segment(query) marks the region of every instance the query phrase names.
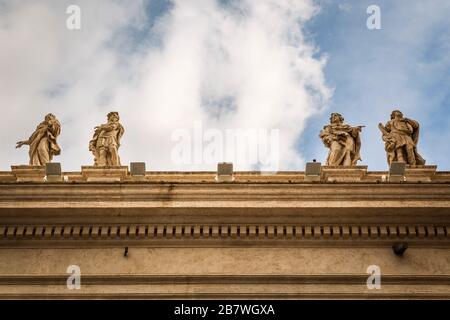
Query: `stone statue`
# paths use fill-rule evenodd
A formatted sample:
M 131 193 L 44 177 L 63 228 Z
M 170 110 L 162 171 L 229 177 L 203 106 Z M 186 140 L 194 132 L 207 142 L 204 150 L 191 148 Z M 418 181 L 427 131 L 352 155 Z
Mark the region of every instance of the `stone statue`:
M 382 133 L 382 138 L 385 143 L 385 148 L 387 155 L 387 160 L 389 165 L 393 162 L 402 162 L 411 165 L 424 165 L 426 160 L 422 158 L 417 151 L 417 146 L 419 135 L 419 124 L 417 121 L 406 118 L 404 118 L 402 112 L 398 110 L 394 110 L 391 114 L 391 120 L 387 122 L 384 127 L 380 122 L 378 126 Z
M 361 148 L 360 134 L 361 130 L 364 126 L 353 127 L 344 123 L 344 118 L 338 113 L 332 113 L 330 119 L 330 125 L 325 125 L 319 136 L 321 138 L 325 146 L 329 148 L 329 153 L 326 161 L 326 165 L 331 166 L 354 166 L 360 158 L 360 146 Z
M 44 121 L 39 124 L 33 134 L 25 141 L 18 141 L 15 148 L 19 148 L 25 145 L 29 145 L 29 164 L 35 166 L 43 166 L 51 161 L 54 155 L 60 155 L 61 150 L 57 143 L 56 139 L 60 135 L 61 127 L 60 123 L 52 113 L 46 115 Z
M 94 128 L 95 132 L 93 138 L 89 144 L 89 150 L 93 153 L 94 157 L 95 166 L 121 166 L 118 150 L 120 146 L 120 140 L 124 133 L 124 128 L 119 122 L 120 118 L 118 112 L 110 112 L 107 116 L 108 122 Z

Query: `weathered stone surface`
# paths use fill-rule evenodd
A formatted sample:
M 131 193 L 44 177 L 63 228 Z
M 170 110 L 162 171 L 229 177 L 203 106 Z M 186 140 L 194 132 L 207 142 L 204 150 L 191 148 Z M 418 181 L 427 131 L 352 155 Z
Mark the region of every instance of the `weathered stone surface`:
M 309 182 L 320 181 L 321 177 L 320 178 L 321 172 L 321 167 L 322 167 L 320 162 L 309 162 L 306 164 L 305 173 L 305 181 Z
M 130 174 L 133 176 L 137 176 L 144 177 L 146 173 L 146 163 L 144 162 L 133 162 L 131 163 L 130 164 Z
M 86 181 L 91 182 L 118 182 L 124 179 L 128 176 L 128 166 L 82 166 L 82 175 Z
M 437 166 L 433 165 L 417 165 L 413 166 L 407 166 L 405 170 L 405 175 L 406 181 L 413 182 L 431 182 L 436 174 Z
M 217 172 L 216 181 L 219 182 L 230 182 L 234 181 L 233 163 L 218 163 L 217 168 Z
M 270 176 L 249 172 L 234 172 L 236 179 L 233 183 L 215 183 L 215 172 L 149 172 L 144 179 L 135 179 L 125 167 L 83 167 L 82 172 L 61 173 L 69 177 L 68 183 L 50 183 L 30 178 L 46 174 L 44 167 L 13 167 L 12 172 L 0 172 L 0 298 L 244 298 L 450 298 L 450 271 L 448 264 L 450 249 L 450 172 L 435 172 L 435 167 L 407 167 L 405 183 L 381 182 L 381 177 L 388 172 L 367 172 L 367 167 L 324 167 L 322 181 L 312 183 L 304 181 L 304 172 L 281 172 Z M 380 266 L 382 274 L 382 290 L 369 290 L 366 285 L 368 265 Z M 79 265 L 82 273 L 81 290 L 70 290 L 65 286 L 68 275 L 66 271 L 69 265 Z M 402 258 L 392 252 L 392 243 L 406 241 L 409 247 Z M 124 258 L 124 247 L 129 247 L 128 255 Z
M 56 248 L 40 249 L 0 249 L 0 298 L 53 298 L 117 298 L 124 297 L 147 298 L 346 298 L 450 298 L 448 262 L 450 251 L 437 248 L 409 248 L 402 259 L 394 255 L 390 247 L 381 248 L 366 248 L 362 247 L 344 248 L 333 247 L 313 248 L 304 247 L 290 248 L 281 247 L 273 248 L 238 247 L 232 248 L 148 248 L 131 248 L 128 258 L 123 258 L 123 248 L 60 249 Z M 382 290 L 369 290 L 366 285 L 366 267 L 374 264 L 378 265 L 382 272 Z M 69 290 L 65 285 L 67 279 L 66 266 L 77 263 L 82 271 L 81 290 Z M 43 256 L 52 264 L 42 264 Z
M 323 181 L 328 182 L 358 182 L 363 181 L 367 173 L 367 166 L 322 166 L 321 176 Z
M 60 163 L 47 163 L 45 167 L 46 169 L 46 175 L 49 176 L 61 176 L 61 167 Z
M 391 114 L 391 120 L 387 122 L 385 126 L 380 123 L 378 126 L 382 133 L 382 138 L 385 143 L 385 148 L 387 155 L 387 160 L 388 164 L 395 162 L 402 162 L 411 165 L 425 165 L 425 160 L 420 155 L 417 150 L 417 146 L 419 137 L 419 124 L 417 121 L 410 119 L 404 117 L 401 111 L 395 109 Z
M 11 170 L 17 181 L 18 182 L 43 182 L 45 177 L 45 166 L 34 166 L 24 165 L 21 165 L 17 166 L 11 166 Z
M 43 166 L 47 163 L 51 162 L 53 156 L 60 154 L 61 150 L 56 140 L 61 131 L 61 126 L 56 117 L 52 114 L 47 114 L 43 122 L 39 124 L 33 134 L 29 138 L 28 140 L 16 142 L 16 148 L 20 148 L 24 145 L 29 145 L 29 165 L 34 166 Z
M 55 182 L 62 181 L 63 179 L 61 169 L 61 164 L 59 163 L 47 163 L 45 167 L 46 175 L 46 180 L 49 182 Z
M 332 113 L 330 119 L 330 125 L 325 125 L 319 136 L 321 138 L 325 146 L 330 149 L 326 162 L 326 166 L 355 166 L 358 160 L 361 160 L 360 155 L 361 142 L 360 135 L 361 130 L 364 126 L 353 127 L 344 123 L 344 118 L 338 113 Z
M 89 144 L 89 150 L 94 154 L 94 166 L 121 166 L 118 150 L 120 147 L 120 140 L 124 133 L 124 127 L 119 123 L 120 118 L 118 112 L 111 112 L 107 114 L 108 122 L 99 126 L 95 127 L 95 130 L 93 138 Z

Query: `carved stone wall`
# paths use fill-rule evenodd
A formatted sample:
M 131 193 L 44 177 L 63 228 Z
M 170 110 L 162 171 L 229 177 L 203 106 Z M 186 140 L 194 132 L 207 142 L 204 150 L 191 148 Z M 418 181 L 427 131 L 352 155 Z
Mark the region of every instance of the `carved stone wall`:
M 126 167 L 96 169 L 85 167 L 82 172 L 62 172 L 63 180 L 55 182 L 44 181 L 41 167 L 13 167 L 12 172 L 0 172 L 0 298 L 115 298 L 122 297 L 145 298 L 435 298 L 450 298 L 450 172 L 436 172 L 436 167 L 408 168 L 403 182 L 387 182 L 387 172 L 367 172 L 367 168 L 349 168 L 348 176 L 325 166 L 318 182 L 307 181 L 303 172 L 280 172 L 272 176 L 254 172 L 236 172 L 234 182 L 214 182 L 215 172 L 147 172 L 145 177 L 132 177 Z M 66 286 L 68 265 L 79 265 L 82 274 L 80 290 L 69 290 Z M 366 285 L 368 265 L 378 265 L 382 272 L 381 289 L 369 290 Z M 408 248 L 403 256 L 394 255 L 392 245 L 397 242 L 408 243 Z

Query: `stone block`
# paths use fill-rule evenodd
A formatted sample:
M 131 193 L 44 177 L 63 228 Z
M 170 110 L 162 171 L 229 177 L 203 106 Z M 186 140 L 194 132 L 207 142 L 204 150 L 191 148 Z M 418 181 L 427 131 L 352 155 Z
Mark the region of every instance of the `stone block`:
M 233 167 L 233 163 L 227 163 L 223 162 L 225 163 L 218 163 L 216 181 L 219 182 L 230 182 L 234 181 Z
M 437 169 L 436 165 L 420 165 L 415 166 L 406 166 L 405 171 L 405 180 L 408 182 L 431 182 L 433 179 L 435 175 Z
M 249 236 L 252 238 L 256 237 L 256 226 L 250 226 L 249 229 Z
M 258 237 L 261 238 L 265 238 L 266 233 L 265 230 L 265 226 L 261 225 L 259 226 L 258 227 Z
M 319 226 L 315 226 L 314 229 L 314 238 L 320 238 L 322 234 L 321 229 Z
M 331 228 L 329 226 L 325 226 L 324 228 L 323 226 L 323 235 L 325 239 L 329 239 L 331 236 Z
M 119 229 L 119 237 L 122 239 L 126 238 L 127 234 L 127 226 L 120 226 Z
M 348 226 L 343 226 L 342 229 L 343 238 L 346 239 L 348 239 L 350 236 L 350 227 Z
M 419 226 L 417 229 L 417 233 L 419 238 L 423 239 L 426 235 L 426 231 L 424 226 Z
M 212 237 L 214 238 L 218 238 L 219 236 L 219 227 L 217 226 L 213 226 L 212 229 Z
M 319 162 L 309 162 L 306 164 L 305 173 L 305 177 L 304 181 L 308 182 L 319 181 L 320 181 L 321 167 L 322 169 L 321 163 Z
M 9 238 L 14 238 L 15 233 L 16 229 L 16 228 L 11 226 L 7 228 L 6 237 Z
M 384 239 L 388 237 L 388 231 L 386 226 L 381 226 L 380 229 L 380 234 L 381 238 L 383 238 Z
M 389 175 L 392 176 L 404 176 L 405 172 L 406 164 L 401 162 L 392 162 L 389 168 Z
M 291 226 L 286 226 L 286 237 L 289 239 L 293 237 L 293 232 L 294 234 L 293 227 Z
M 200 238 L 201 236 L 201 227 L 200 225 L 196 225 L 194 226 L 194 230 L 193 234 L 194 238 Z
M 34 166 L 24 165 L 20 165 L 18 166 L 11 166 L 12 173 L 16 177 L 16 181 L 19 182 L 44 182 L 45 176 L 46 176 L 45 171 L 45 166 Z
M 130 174 L 133 176 L 140 176 L 144 177 L 146 173 L 146 163 L 144 162 L 133 162 L 131 163 L 130 164 Z
M 99 237 L 100 227 L 96 226 L 94 226 L 93 228 L 92 226 L 92 230 L 91 234 L 92 238 L 97 239 Z
M 89 182 L 119 182 L 125 179 L 128 175 L 128 166 L 82 166 L 82 175 L 85 180 Z
M 303 233 L 302 226 L 295 226 L 295 236 L 297 239 L 301 239 L 303 237 Z
M 84 226 L 86 227 L 83 227 L 81 232 L 81 236 L 83 239 L 87 239 L 90 238 L 91 234 L 91 228 L 88 226 Z
M 333 226 L 332 228 L 333 238 L 337 239 L 340 238 L 341 234 L 340 233 L 340 228 L 337 226 Z
M 323 166 L 321 169 L 321 180 L 325 182 L 359 182 L 363 180 L 367 174 L 367 166 Z
M 232 227 L 231 225 L 231 237 L 235 239 L 236 237 L 237 239 L 238 234 L 238 230 L 237 226 L 233 225 Z
M 182 230 L 183 232 L 183 227 L 181 225 L 177 225 L 175 228 L 175 238 L 179 239 L 182 238 L 183 233 Z
M 109 229 L 108 231 L 109 228 L 107 227 L 103 227 L 102 226 L 101 231 L 100 237 L 104 239 L 108 238 L 108 233 Z
M 404 182 L 406 181 L 405 176 L 405 172 L 406 164 L 401 162 L 392 162 L 389 167 L 388 180 L 390 182 L 397 183 Z
M 306 226 L 305 229 L 305 238 L 311 238 L 312 236 L 312 227 L 310 226 Z
M 275 226 L 268 226 L 267 230 L 268 232 L 268 237 L 272 239 L 273 237 L 274 239 L 275 233 Z
M 229 236 L 229 231 L 227 226 L 221 226 L 220 229 L 220 233 L 222 238 L 225 238 Z
M 45 167 L 45 171 L 47 179 L 48 182 L 61 181 L 62 181 L 61 163 L 47 163 Z
M 368 238 L 369 236 L 369 228 L 366 226 L 362 226 L 360 230 L 361 230 L 361 236 L 364 238 Z
M 375 226 L 370 226 L 370 236 L 373 240 L 374 239 L 378 238 L 378 228 Z
M 129 234 L 128 232 L 129 237 L 134 238 L 136 237 L 137 233 L 137 227 L 135 226 L 130 226 L 129 229 Z

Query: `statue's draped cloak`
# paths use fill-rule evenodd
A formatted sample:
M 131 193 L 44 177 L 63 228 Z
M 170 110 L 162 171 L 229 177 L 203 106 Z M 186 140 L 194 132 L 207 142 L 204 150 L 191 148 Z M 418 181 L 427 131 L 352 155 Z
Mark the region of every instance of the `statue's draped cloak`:
M 403 132 L 395 127 L 395 120 L 391 120 L 386 123 L 385 128 L 387 132 L 383 134 L 383 139 L 385 142 L 385 149 L 387 153 L 388 160 L 395 157 L 395 149 L 401 147 L 408 145 L 413 147 L 415 157 L 417 165 L 424 165 L 426 161 L 417 151 L 417 146 L 419 138 L 419 133 L 420 127 L 418 122 L 412 119 L 404 118 L 405 122 L 410 126 L 411 130 L 410 132 Z
M 56 139 L 59 135 L 61 130 L 61 126 L 58 120 L 54 119 L 49 121 L 45 121 L 38 125 L 36 129 L 29 139 L 29 154 L 30 160 L 29 164 L 32 165 L 42 166 L 51 161 L 54 155 L 60 155 L 61 150 L 56 141 Z
M 331 124 L 324 127 L 324 128 L 320 133 L 320 137 L 323 141 L 326 147 L 330 149 L 327 159 L 326 164 L 330 166 L 336 166 L 341 165 L 346 155 L 346 151 L 350 151 L 351 161 L 351 165 L 356 165 L 358 160 L 361 160 L 360 154 L 361 144 L 360 134 L 358 128 L 351 127 L 350 125 L 341 124 L 337 125 Z M 338 132 L 345 132 L 350 135 L 344 139 L 338 136 Z M 338 143 L 343 147 L 337 148 L 333 148 L 333 143 Z
M 92 139 L 89 144 L 89 150 L 93 153 L 94 157 L 94 164 L 98 166 L 98 161 L 99 157 L 98 150 L 100 134 L 104 130 L 100 127 L 95 130 L 95 131 Z M 117 123 L 111 124 L 106 124 L 108 125 L 112 125 L 117 126 L 116 131 L 117 129 L 117 134 L 112 138 L 116 141 L 114 141 L 118 149 L 120 146 L 120 141 L 125 131 L 123 126 L 118 122 Z M 120 156 L 119 158 L 119 166 L 120 164 Z

